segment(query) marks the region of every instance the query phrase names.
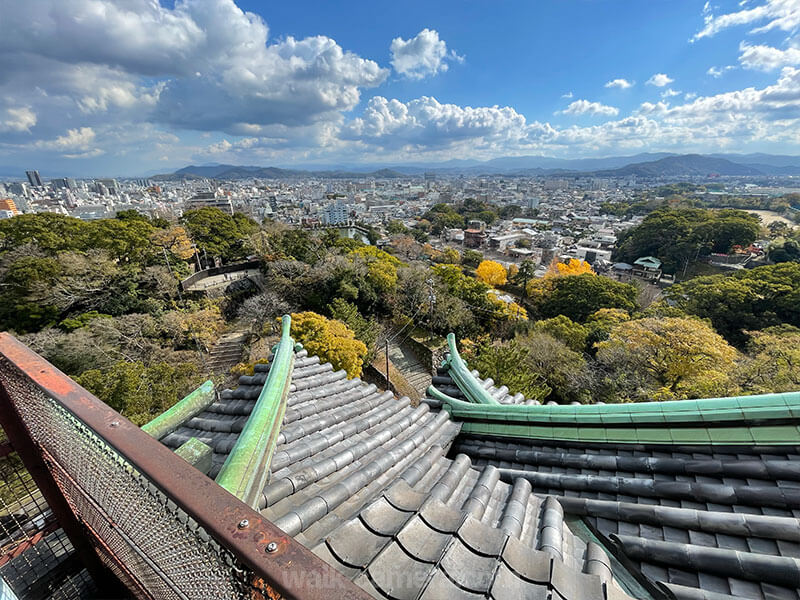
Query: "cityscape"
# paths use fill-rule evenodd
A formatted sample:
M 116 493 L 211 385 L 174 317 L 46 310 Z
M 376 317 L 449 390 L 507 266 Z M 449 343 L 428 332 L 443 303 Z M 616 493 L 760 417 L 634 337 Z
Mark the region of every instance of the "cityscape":
M 268 5 L 252 0 L 0 0 L 0 600 L 289 600 L 772 600 L 800 597 L 800 0 L 479 2 L 332 3 L 310 0 Z

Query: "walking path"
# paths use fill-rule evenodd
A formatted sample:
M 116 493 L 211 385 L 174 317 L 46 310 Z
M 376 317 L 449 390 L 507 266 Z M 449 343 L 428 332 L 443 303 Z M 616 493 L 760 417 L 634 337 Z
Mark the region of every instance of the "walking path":
M 232 367 L 241 361 L 243 346 L 247 339 L 247 333 L 242 331 L 235 331 L 223 335 L 210 351 L 207 363 L 209 371 L 216 373 L 225 373 Z

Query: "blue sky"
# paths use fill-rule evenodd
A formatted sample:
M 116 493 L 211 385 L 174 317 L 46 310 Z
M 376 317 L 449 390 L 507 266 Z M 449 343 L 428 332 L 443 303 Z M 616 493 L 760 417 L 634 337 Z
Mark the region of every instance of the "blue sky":
M 632 154 L 648 151 L 800 153 L 800 0 L 738 0 L 711 2 L 688 0 L 614 0 L 395 2 L 180 0 L 0 0 L 6 34 L 0 40 L 0 175 L 25 167 L 51 173 L 132 175 L 209 162 L 269 165 L 394 163 L 522 155 L 574 157 Z

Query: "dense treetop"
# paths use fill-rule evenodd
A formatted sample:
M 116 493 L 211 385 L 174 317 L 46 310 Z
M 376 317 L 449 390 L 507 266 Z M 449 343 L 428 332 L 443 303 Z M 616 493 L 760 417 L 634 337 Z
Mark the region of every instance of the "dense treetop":
M 619 237 L 618 246 L 614 256 L 615 260 L 633 263 L 638 257 L 653 256 L 661 259 L 663 270 L 668 273 L 674 273 L 683 268 L 691 261 L 711 253 L 726 253 L 735 246 L 747 247 L 758 238 L 760 230 L 760 220 L 755 216 L 739 210 L 713 210 L 683 208 L 679 209 L 659 209 L 649 214 L 640 225 L 624 231 Z

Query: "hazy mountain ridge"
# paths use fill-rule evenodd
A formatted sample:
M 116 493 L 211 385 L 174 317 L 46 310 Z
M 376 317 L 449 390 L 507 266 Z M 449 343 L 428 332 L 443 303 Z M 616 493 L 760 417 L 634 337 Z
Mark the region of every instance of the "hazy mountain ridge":
M 604 177 L 675 177 L 721 175 L 726 176 L 785 176 L 800 175 L 800 157 L 762 154 L 695 154 L 643 153 L 638 155 L 600 158 L 567 159 L 531 156 L 498 158 L 483 162 L 467 160 L 453 160 L 440 163 L 424 163 L 397 165 L 338 165 L 331 169 L 267 167 L 222 164 L 218 165 L 188 166 L 169 174 L 156 176 L 157 179 L 200 178 L 230 179 L 261 178 L 270 179 L 293 178 L 360 178 L 364 177 L 389 178 L 421 175 L 427 173 L 443 175 L 487 175 L 532 176 L 560 175 L 569 176 L 590 175 Z
M 593 172 L 598 176 L 607 176 L 622 177 L 626 176 L 649 177 L 692 176 L 724 175 L 729 176 L 754 176 L 765 175 L 765 173 L 751 166 L 733 162 L 727 159 L 700 155 L 682 155 L 680 156 L 670 156 L 653 161 L 631 164 L 620 168 Z

